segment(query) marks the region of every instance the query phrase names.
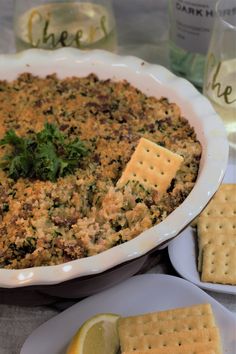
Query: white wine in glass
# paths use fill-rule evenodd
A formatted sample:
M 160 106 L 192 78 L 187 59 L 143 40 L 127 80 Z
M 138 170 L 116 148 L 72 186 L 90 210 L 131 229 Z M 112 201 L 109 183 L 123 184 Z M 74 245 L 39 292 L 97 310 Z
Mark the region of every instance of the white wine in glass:
M 219 0 L 216 5 L 216 9 L 215 22 L 213 28 L 210 44 L 208 52 L 204 78 L 204 86 L 203 91 L 206 97 L 210 100 L 216 111 L 222 119 L 225 125 L 230 146 L 234 149 L 236 149 L 236 0 Z
M 19 51 L 31 48 L 54 49 L 61 47 L 75 47 L 81 49 L 105 49 L 111 51 L 116 51 L 116 31 L 115 20 L 111 8 L 103 5 L 104 1 L 98 3 L 83 1 L 67 1 L 55 2 L 52 0 L 47 2 L 39 0 L 38 3 L 43 3 L 38 6 L 28 7 L 24 12 L 24 7 L 22 8 L 24 1 L 16 1 L 14 21 L 16 48 Z M 32 4 L 37 3 L 34 0 Z
M 228 137 L 230 145 L 236 148 L 236 58 L 224 61 L 215 66 L 208 75 L 208 85 L 205 89 L 205 94 L 211 102 L 216 111 L 221 117 L 224 122 Z

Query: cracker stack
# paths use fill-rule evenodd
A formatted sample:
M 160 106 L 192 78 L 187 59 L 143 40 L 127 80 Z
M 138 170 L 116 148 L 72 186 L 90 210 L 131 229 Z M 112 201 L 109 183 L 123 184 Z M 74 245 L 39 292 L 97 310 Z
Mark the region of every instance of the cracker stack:
M 219 189 L 208 205 L 197 219 L 198 251 L 198 270 L 201 275 L 201 281 L 208 282 L 236 285 L 236 184 L 222 184 Z
M 211 306 L 208 304 L 201 304 L 187 307 L 136 316 L 121 318 L 118 323 L 118 329 L 120 338 L 121 354 L 193 354 L 208 353 L 221 354 L 221 348 L 219 331 L 216 325 Z

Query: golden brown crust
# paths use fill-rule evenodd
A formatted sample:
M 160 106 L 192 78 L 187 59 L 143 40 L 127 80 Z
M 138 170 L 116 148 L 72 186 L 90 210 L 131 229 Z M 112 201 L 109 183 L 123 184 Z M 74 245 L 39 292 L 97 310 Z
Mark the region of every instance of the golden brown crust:
M 8 129 L 14 129 L 18 135 L 23 136 L 42 130 L 45 122 L 57 124 L 60 130 L 71 138 L 78 136 L 86 143 L 91 152 L 75 174 L 59 179 L 56 183 L 21 179 L 17 181 L 10 180 L 4 172 L 0 170 L 0 267 L 11 268 L 22 268 L 36 266 L 57 264 L 98 253 L 135 237 L 143 231 L 160 222 L 184 200 L 193 187 L 197 176 L 201 152 L 201 148 L 194 131 L 180 113 L 178 106 L 164 98 L 148 97 L 125 81 L 116 83 L 109 80 L 101 81 L 94 74 L 84 78 L 68 78 L 60 81 L 54 74 L 42 79 L 26 73 L 13 82 L 0 81 L 0 114 L 1 118 L 0 139 Z M 159 202 L 155 192 L 146 191 L 140 184 L 131 183 L 120 189 L 115 187 L 141 136 L 155 142 L 184 157 L 184 162 L 168 190 Z M 0 157 L 5 154 L 7 148 L 1 147 Z

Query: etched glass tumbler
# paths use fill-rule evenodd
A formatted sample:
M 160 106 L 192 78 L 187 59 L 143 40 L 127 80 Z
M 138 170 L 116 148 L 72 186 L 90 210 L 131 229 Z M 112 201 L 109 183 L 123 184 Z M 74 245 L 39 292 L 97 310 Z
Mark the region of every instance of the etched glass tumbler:
M 219 0 L 216 5 L 216 9 L 215 20 L 209 48 L 207 58 L 205 70 L 203 92 L 210 100 L 215 109 L 222 119 L 225 125 L 228 137 L 229 143 L 232 148 L 236 149 L 236 0 Z
M 18 51 L 24 50 L 30 48 L 55 49 L 62 47 L 75 47 L 81 49 L 103 49 L 111 51 L 116 51 L 116 25 L 112 5 L 110 0 L 50 0 L 15 0 L 14 7 L 14 27 L 16 47 Z

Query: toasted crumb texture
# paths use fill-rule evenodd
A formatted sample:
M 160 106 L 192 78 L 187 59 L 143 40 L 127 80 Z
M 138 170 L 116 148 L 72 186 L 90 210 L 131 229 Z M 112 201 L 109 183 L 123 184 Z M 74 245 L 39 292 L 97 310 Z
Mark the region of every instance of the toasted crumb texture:
M 93 73 L 87 77 L 59 79 L 54 75 L 41 78 L 25 73 L 12 82 L 0 81 L 0 140 L 8 129 L 14 129 L 19 136 L 25 136 L 43 129 L 45 122 L 54 123 L 70 139 L 78 136 L 88 147 L 90 151 L 74 174 L 59 179 L 55 182 L 25 179 L 21 178 L 15 181 L 7 177 L 6 173 L 0 169 L 0 267 L 13 269 L 58 264 L 84 257 L 91 256 L 138 236 L 141 232 L 160 222 L 183 202 L 193 187 L 197 177 L 201 152 L 201 146 L 193 129 L 181 114 L 179 107 L 165 98 L 148 97 L 125 81 L 115 82 L 109 80 L 101 81 Z M 129 182 L 121 188 L 115 186 L 142 136 L 182 156 L 185 159 L 166 192 L 160 199 L 156 190 L 147 190 L 138 182 Z M 6 154 L 8 146 L 1 146 L 0 151 L 0 158 Z

